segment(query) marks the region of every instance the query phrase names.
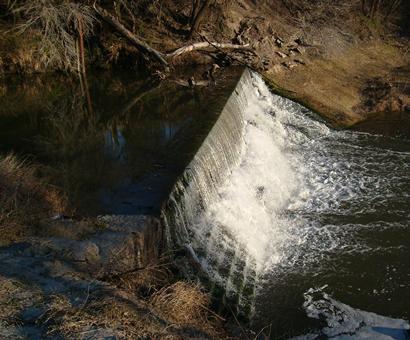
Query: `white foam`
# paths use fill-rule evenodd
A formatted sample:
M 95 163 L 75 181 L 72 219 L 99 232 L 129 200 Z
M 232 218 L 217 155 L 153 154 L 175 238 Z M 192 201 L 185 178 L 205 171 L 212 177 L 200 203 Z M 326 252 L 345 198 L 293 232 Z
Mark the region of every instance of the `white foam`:
M 347 339 L 389 339 L 404 340 L 408 339 L 408 331 L 410 328 L 409 322 L 401 319 L 396 319 L 383 316 L 351 307 L 334 299 L 322 291 L 327 287 L 326 286 L 316 289 L 310 288 L 304 295 L 305 299 L 304 308 L 310 318 L 325 320 L 327 326 L 316 332 L 293 338 L 299 340 L 313 339 L 320 335 L 325 336 L 329 338 L 342 340 Z
M 271 93 L 260 77 L 253 74 L 250 81 L 244 85 L 246 94 L 246 107 L 241 107 L 245 122 L 240 147 L 240 160 L 217 189 L 208 197 L 206 207 L 188 227 L 192 236 L 190 240 L 202 264 L 215 279 L 229 289 L 235 289 L 234 279 L 235 273 L 242 276 L 243 268 L 254 268 L 257 275 L 278 267 L 294 270 L 309 270 L 309 265 L 321 266 L 323 259 L 337 252 L 353 252 L 362 253 L 381 250 L 366 244 L 356 236 L 363 228 L 372 228 L 377 232 L 387 228 L 400 228 L 406 225 L 404 207 L 409 195 L 402 184 L 410 181 L 410 152 L 372 146 L 376 137 L 361 133 L 332 130 L 319 120 L 310 118 L 311 113 L 291 101 Z M 372 215 L 374 222 L 369 224 L 347 220 L 342 223 L 340 217 L 359 216 Z M 399 217 L 396 222 L 377 221 L 379 211 L 386 211 Z M 397 201 L 388 208 L 391 197 Z
M 294 170 L 294 165 L 283 151 L 286 147 L 287 132 L 274 116 L 268 113 L 272 107 L 273 98 L 259 77 L 255 77 L 254 87 L 249 90 L 254 92 L 249 101 L 244 115 L 246 123 L 245 128 L 242 160 L 218 191 L 218 196 L 208 207 L 199 223 L 193 227 L 199 235 L 211 226 L 218 226 L 212 231 L 217 232 L 218 227 L 225 229 L 233 239 L 227 242 L 238 242 L 248 255 L 250 255 L 259 267 L 267 263 L 278 263 L 281 258 L 281 245 L 288 242 L 287 221 L 281 214 L 291 200 L 303 186 L 300 179 Z

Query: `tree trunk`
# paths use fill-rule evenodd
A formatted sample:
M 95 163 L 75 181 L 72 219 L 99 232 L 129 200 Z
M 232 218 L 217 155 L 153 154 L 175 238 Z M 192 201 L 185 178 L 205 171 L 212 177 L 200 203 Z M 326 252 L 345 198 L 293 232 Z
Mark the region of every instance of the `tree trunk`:
M 195 32 L 199 29 L 201 22 L 207 12 L 207 10 L 209 7 L 211 3 L 211 1 L 209 0 L 205 0 L 195 17 L 191 25 L 191 29 L 189 33 L 189 38 L 191 38 Z
M 144 54 L 160 63 L 162 65 L 167 69 L 168 67 L 168 62 L 164 59 L 163 54 L 150 46 L 144 42 L 135 35 L 119 22 L 117 19 L 104 9 L 96 4 L 94 4 L 94 8 L 99 15 L 108 23 L 111 25 L 118 31 L 134 45 Z
M 374 19 L 378 11 L 378 7 L 379 7 L 380 0 L 372 0 L 371 4 L 370 13 L 370 19 Z
M 80 67 L 81 73 L 85 75 L 86 73 L 85 57 L 84 46 L 84 45 L 83 24 L 81 18 L 78 22 L 79 43 L 79 57 Z
M 197 12 L 197 10 L 200 0 L 192 0 L 192 5 L 190 19 L 190 23 L 191 27 L 193 23 Z
M 361 4 L 362 12 L 364 16 L 367 16 L 366 5 L 366 0 L 361 0 Z
M 85 53 L 84 42 L 84 38 L 83 23 L 81 19 L 78 22 L 78 32 L 79 36 L 78 45 L 78 57 L 79 69 L 80 75 L 79 73 L 81 87 L 87 104 L 87 110 L 90 115 L 93 115 L 93 110 L 91 98 L 86 73 Z

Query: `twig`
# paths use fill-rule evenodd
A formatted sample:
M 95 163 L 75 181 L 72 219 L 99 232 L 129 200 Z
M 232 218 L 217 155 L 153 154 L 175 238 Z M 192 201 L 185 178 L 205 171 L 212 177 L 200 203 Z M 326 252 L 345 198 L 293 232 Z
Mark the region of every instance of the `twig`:
M 226 320 L 215 312 L 211 310 L 205 306 L 201 304 L 199 306 L 206 310 L 206 311 L 210 313 L 222 321 L 224 321 L 225 323 Z
M 272 323 L 271 323 L 267 325 L 260 330 L 254 338 L 254 340 L 258 340 L 257 339 L 260 334 L 263 334 L 263 332 L 267 327 L 271 327 L 272 325 Z
M 228 303 L 227 305 L 231 313 L 234 318 L 235 321 L 241 330 L 244 336 L 249 340 L 250 340 L 249 336 L 247 334 L 240 323 L 236 317 L 235 313 L 232 310 L 232 309 Z

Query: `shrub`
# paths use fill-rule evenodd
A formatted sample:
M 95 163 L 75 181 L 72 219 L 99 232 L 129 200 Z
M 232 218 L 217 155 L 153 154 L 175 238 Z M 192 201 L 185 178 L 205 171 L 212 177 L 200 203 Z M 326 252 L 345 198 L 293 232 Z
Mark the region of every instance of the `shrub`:
M 31 30 L 38 30 L 40 33 L 40 40 L 38 53 L 43 63 L 47 66 L 73 71 L 79 69 L 81 61 L 78 53 L 79 49 L 78 42 L 79 37 L 86 38 L 91 35 L 96 20 L 93 9 L 88 5 L 66 0 L 40 0 L 36 1 L 26 0 L 14 0 L 9 2 L 9 8 L 13 14 L 21 18 L 20 23 L 17 27 L 17 33 L 24 33 Z

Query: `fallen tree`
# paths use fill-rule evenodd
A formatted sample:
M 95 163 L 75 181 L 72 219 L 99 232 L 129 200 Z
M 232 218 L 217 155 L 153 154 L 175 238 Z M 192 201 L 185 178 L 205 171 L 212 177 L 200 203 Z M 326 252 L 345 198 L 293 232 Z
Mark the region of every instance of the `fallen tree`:
M 190 52 L 208 49 L 210 48 L 220 50 L 237 50 L 239 49 L 250 50 L 249 44 L 241 45 L 229 43 L 224 43 L 205 41 L 190 44 L 179 48 L 169 53 L 164 53 L 157 50 L 149 45 L 129 30 L 116 18 L 100 6 L 94 3 L 94 8 L 98 15 L 102 17 L 102 18 L 122 35 L 131 43 L 143 54 L 148 58 L 161 64 L 165 69 L 169 69 L 169 62 L 174 58 Z
M 205 41 L 203 42 L 199 42 L 195 43 L 185 46 L 181 47 L 170 53 L 166 54 L 167 59 L 168 58 L 173 58 L 181 55 L 187 53 L 198 50 L 207 49 L 205 48 L 226 49 L 230 49 L 234 50 L 241 49 L 250 49 L 249 44 L 241 45 L 228 43 L 224 43 L 212 42 Z
M 98 15 L 99 15 L 108 23 L 112 26 L 120 33 L 139 49 L 142 53 L 148 57 L 150 57 L 158 62 L 166 68 L 168 68 L 168 62 L 164 59 L 164 55 L 144 42 L 135 35 L 130 31 L 119 21 L 112 15 L 107 11 L 95 3 L 93 6 Z

